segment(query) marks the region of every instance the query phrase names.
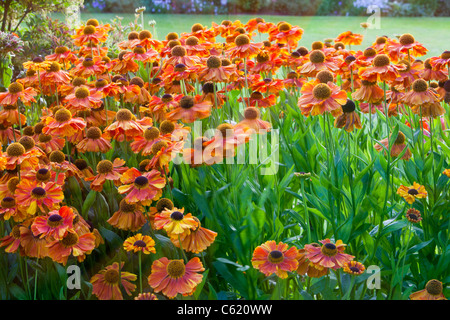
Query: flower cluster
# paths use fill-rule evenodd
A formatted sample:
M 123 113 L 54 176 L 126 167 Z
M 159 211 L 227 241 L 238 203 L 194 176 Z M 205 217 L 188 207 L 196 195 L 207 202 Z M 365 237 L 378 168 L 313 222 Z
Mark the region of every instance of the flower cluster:
M 2 148 L 0 159 L 0 217 L 7 227 L 7 235 L 1 234 L 0 245 L 7 252 L 38 259 L 48 258 L 66 266 L 70 259 L 82 263 L 105 242 L 99 230 L 106 228 L 125 235 L 121 250 L 151 259 L 148 284 L 153 292 L 142 292 L 134 298 L 155 300 L 159 294 L 171 299 L 178 295 L 191 296 L 202 281 L 206 265 L 200 260 L 216 239 L 217 233 L 204 227 L 208 220 L 190 213 L 196 211 L 186 204 L 175 207 L 172 188 L 175 157 L 179 156 L 193 168 L 218 164 L 237 155 L 237 146 L 244 146 L 259 133 L 269 133 L 276 121 L 285 117 L 285 113 L 272 115 L 273 106 L 293 97 L 301 119 L 322 116 L 350 134 L 363 128 L 360 116 L 366 113 L 370 120 L 378 112 L 384 114 L 388 126 L 373 149 L 407 161 L 413 157 L 405 133 L 389 125 L 392 116 L 406 126 L 413 127 L 412 114 L 419 118 L 419 129 L 430 133 L 434 118 L 442 118 L 445 112 L 442 101 L 450 101 L 450 55 L 448 51 L 424 61 L 418 59 L 428 52 L 410 33 L 395 39 L 382 36 L 363 51 L 350 48 L 362 44 L 363 36 L 349 31 L 326 41 L 315 41 L 309 49 L 298 45 L 304 30 L 285 22 L 275 24 L 256 18 L 244 23 L 225 20 L 208 28 L 196 22 L 188 33 L 168 33 L 164 40 L 157 40 L 149 30 L 133 31 L 117 45 L 120 51 L 116 57 L 106 45 L 112 26 L 91 19 L 75 31 L 71 48 L 59 45 L 51 55 L 24 62 L 25 76 L 8 85 L 8 91 L 0 93 L 0 141 Z M 345 245 L 340 239 L 334 242 L 328 239 L 305 245 L 300 249 L 282 242 L 267 241 L 255 249 L 251 260 L 253 267 L 265 274 L 286 278 L 291 271 L 311 277 L 321 277 L 339 269 L 351 275 L 360 275 L 366 268 L 345 252 Z M 106 266 L 91 278 L 94 295 L 101 299 L 123 299 L 121 288 L 130 296 L 135 290 L 136 275 L 122 270 L 125 262 L 119 261 Z M 427 197 L 425 187 L 415 183 L 410 187 L 401 185 L 397 193 L 410 204 Z M 0 46 L 4 52 L 20 50 L 20 40 L 14 35 L 0 34 Z M 197 120 L 214 128 L 215 134 L 188 139 Z M 169 255 L 159 248 L 156 236 L 164 236 L 175 248 L 176 254 Z M 407 214 L 408 220 L 416 224 L 422 220 L 420 213 L 412 207 Z M 97 206 L 106 209 L 105 217 L 91 208 Z M 268 40 L 258 42 L 256 34 L 264 34 Z M 427 291 L 435 297 L 440 296 L 434 287 Z

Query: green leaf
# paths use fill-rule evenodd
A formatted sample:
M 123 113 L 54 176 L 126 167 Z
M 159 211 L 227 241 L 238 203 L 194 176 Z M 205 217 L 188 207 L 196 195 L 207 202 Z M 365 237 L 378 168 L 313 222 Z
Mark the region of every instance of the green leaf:
M 87 213 L 94 203 L 96 199 L 97 192 L 93 190 L 91 190 L 87 196 L 83 204 L 82 209 L 82 216 L 86 216 L 87 214 Z
M 14 296 L 16 299 L 23 300 L 28 300 L 28 297 L 25 291 L 17 285 L 13 283 L 9 285 L 9 291 L 13 297 Z

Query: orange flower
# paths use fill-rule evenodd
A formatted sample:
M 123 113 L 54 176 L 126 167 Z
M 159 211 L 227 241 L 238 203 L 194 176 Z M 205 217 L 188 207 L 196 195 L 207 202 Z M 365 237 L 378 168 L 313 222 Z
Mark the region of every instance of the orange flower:
M 187 67 L 191 67 L 197 64 L 200 64 L 201 62 L 200 58 L 196 56 L 191 56 L 187 55 L 187 53 L 186 48 L 180 45 L 175 45 L 171 50 L 171 56 L 165 61 L 163 69 L 166 65 L 171 65 L 175 66 L 179 64 L 183 64 Z
M 268 122 L 260 119 L 260 110 L 255 107 L 247 107 L 244 111 L 244 119 L 234 126 L 234 129 L 241 129 L 245 132 L 249 130 L 253 130 L 257 133 L 261 133 L 261 131 L 270 131 L 272 125 Z
M 203 119 L 209 117 L 211 113 L 212 104 L 206 101 L 200 102 L 201 97 L 202 96 L 198 95 L 194 97 L 190 96 L 184 96 L 180 99 L 179 104 L 175 109 L 166 114 L 167 119 L 174 121 L 179 120 L 185 123 L 191 123 L 199 119 Z
M 407 149 L 405 153 L 402 157 L 403 160 L 409 160 L 412 156 L 411 152 L 407 147 L 405 143 L 406 139 L 405 135 L 401 132 L 399 131 L 395 141 L 394 142 L 391 149 L 391 157 L 395 158 L 399 156 L 404 150 L 405 148 Z M 394 139 L 393 138 L 392 136 L 388 139 L 384 139 L 380 141 L 380 143 L 375 144 L 375 150 L 379 151 L 384 150 L 384 151 L 386 155 L 386 151 L 389 147 L 389 139 Z
M 362 43 L 363 39 L 363 35 L 359 34 L 355 34 L 350 31 L 347 31 L 342 33 L 334 40 L 337 44 L 337 42 L 341 42 L 346 45 L 359 45 Z
M 103 96 L 102 92 L 90 92 L 86 87 L 80 87 L 75 90 L 75 92 L 66 96 L 65 101 L 67 103 L 66 108 L 73 112 L 78 111 L 89 110 L 92 108 L 98 108 L 103 104 L 102 100 Z
M 289 248 L 287 244 L 280 242 L 277 245 L 275 241 L 271 240 L 259 246 L 254 250 L 252 258 L 252 266 L 268 276 L 275 273 L 279 277 L 283 279 L 287 278 L 288 274 L 287 272 L 291 272 L 296 270 L 298 266 L 298 262 L 296 259 L 298 252 L 296 248 L 294 247 Z
M 16 105 L 19 98 L 21 102 L 26 105 L 30 105 L 30 102 L 37 102 L 34 98 L 38 93 L 31 87 L 24 89 L 22 84 L 15 82 L 10 84 L 7 92 L 0 93 L 0 105 L 3 106 L 12 105 Z
M 262 43 L 251 43 L 248 35 L 242 34 L 235 38 L 234 42 L 235 46 L 227 50 L 227 54 L 232 58 L 238 58 L 242 59 L 247 58 L 251 58 L 257 55 L 261 49 L 263 45 Z
M 410 34 L 403 34 L 399 39 L 399 41 L 390 41 L 386 44 L 385 51 L 389 53 L 389 56 L 395 61 L 402 59 L 401 54 L 406 55 L 409 51 L 411 56 L 417 57 L 424 56 L 428 51 L 422 44 L 416 41 L 414 37 Z
M 71 64 L 75 64 L 78 60 L 76 56 L 70 49 L 65 46 L 60 46 L 55 48 L 55 53 L 50 55 L 48 55 L 44 58 L 48 61 L 55 61 L 61 64 L 64 68 L 69 69 L 71 66 Z
M 6 221 L 10 219 L 12 217 L 15 222 L 21 222 L 25 220 L 27 216 L 27 214 L 25 210 L 21 208 L 19 208 L 16 204 L 15 198 L 12 196 L 6 196 L 1 200 L 0 209 L 0 219 Z
M 200 222 L 197 217 L 192 217 L 198 224 L 195 229 L 191 229 L 189 234 L 183 232 L 178 240 L 178 236 L 173 236 L 171 239 L 172 243 L 177 247 L 181 247 L 179 241 L 181 239 L 182 249 L 188 252 L 198 253 L 203 251 L 213 243 L 217 235 L 217 233 L 208 229 L 202 227 Z
M 371 82 L 367 80 L 362 80 L 361 83 L 361 87 L 354 92 L 352 94 L 352 98 L 356 100 L 357 101 L 363 101 L 368 103 L 377 104 L 378 104 L 383 100 L 384 96 L 384 90 L 380 87 L 378 85 L 376 81 L 372 82 Z
M 80 47 L 85 44 L 89 43 L 95 45 L 99 44 L 101 42 L 105 42 L 107 39 L 107 32 L 110 28 L 109 25 L 102 26 L 96 25 L 90 25 L 82 26 L 76 30 L 76 34 L 71 37 L 75 40 L 73 42 L 75 45 Z
M 68 259 L 71 255 L 77 258 L 78 262 L 84 261 L 86 254 L 90 254 L 95 247 L 95 237 L 93 233 L 86 233 L 82 234 L 80 229 L 73 231 L 67 231 L 62 239 L 57 239 L 47 245 L 48 249 L 48 254 L 51 259 L 56 262 L 66 265 Z
M 198 223 L 190 213 L 184 214 L 184 208 L 179 209 L 175 207 L 171 209 L 165 208 L 162 212 L 155 215 L 154 224 L 156 230 L 164 229 L 170 237 L 177 237 L 183 235 L 185 236 L 190 234 L 190 232 L 198 227 Z
M 428 281 L 424 289 L 413 293 L 408 297 L 412 300 L 447 300 L 443 293 L 443 287 L 442 282 L 439 281 L 435 279 Z
M 445 113 L 445 109 L 441 106 L 438 95 L 433 89 L 428 87 L 428 85 L 426 81 L 422 79 L 418 79 L 413 82 L 412 86 L 412 90 L 406 93 L 403 100 L 406 105 L 410 106 L 412 111 L 416 114 L 423 117 L 431 117 L 435 118 Z
M 327 70 L 331 72 L 336 72 L 339 68 L 339 59 L 334 57 L 328 56 L 321 50 L 313 50 L 308 53 L 307 57 L 309 60 L 301 67 L 299 72 L 304 75 L 308 77 L 316 77 L 317 73 L 323 70 Z
M 236 68 L 236 65 L 232 64 L 226 66 L 222 65 L 222 60 L 217 56 L 211 55 L 206 61 L 206 65 L 201 68 L 198 73 L 199 80 L 205 81 L 222 82 L 226 82 L 234 80 L 238 75 Z
M 360 68 L 359 73 L 360 77 L 364 80 L 367 80 L 371 82 L 375 82 L 379 81 L 386 82 L 391 82 L 395 80 L 399 75 L 398 71 L 406 69 L 406 65 L 395 66 L 390 64 L 390 60 L 388 56 L 384 54 L 378 54 L 373 60 L 373 66 L 365 68 Z
M 86 138 L 79 142 L 76 146 L 77 150 L 83 153 L 88 152 L 98 152 L 105 153 L 109 151 L 112 147 L 109 141 L 102 137 L 102 130 L 97 127 L 93 126 L 88 129 L 86 134 Z
M 97 175 L 92 177 L 85 178 L 86 181 L 92 181 L 90 188 L 95 191 L 100 192 L 103 190 L 103 184 L 108 180 L 113 181 L 116 186 L 120 185 L 120 178 L 122 173 L 129 169 L 127 167 L 123 167 L 125 161 L 117 157 L 113 162 L 106 160 L 101 160 L 97 165 Z
M 348 254 L 343 253 L 346 245 L 339 239 L 334 245 L 328 238 L 320 241 L 323 245 L 321 247 L 317 247 L 309 244 L 305 245 L 305 249 L 308 253 L 307 252 L 306 258 L 319 267 L 326 268 L 331 268 L 335 270 L 344 267 L 345 263 L 350 261 L 355 257 Z
M 66 232 L 73 229 L 74 214 L 72 209 L 66 206 L 62 206 L 59 210 L 50 211 L 47 215 L 43 216 L 37 216 L 34 220 L 31 226 L 32 231 L 34 236 L 39 236 L 40 238 L 47 237 L 52 240 L 58 240 L 62 239 Z
M 69 110 L 65 108 L 61 108 L 54 114 L 54 118 L 50 116 L 45 119 L 46 126 L 41 130 L 45 134 L 52 135 L 62 137 L 70 137 L 83 130 L 86 125 L 82 118 L 72 118 L 72 114 Z
M 297 47 L 297 43 L 302 37 L 304 30 L 297 26 L 292 26 L 286 22 L 281 22 L 276 28 L 272 28 L 269 32 L 269 41 L 274 41 L 274 39 L 277 43 L 288 44 L 289 49 Z
M 358 115 L 355 111 L 356 107 L 354 102 L 348 99 L 346 104 L 342 105 L 342 110 L 344 112 L 340 115 L 336 117 L 334 124 L 336 128 L 344 128 L 347 132 L 351 132 L 355 129 L 353 128 L 359 129 L 363 128 L 362 127 L 360 119 Z
M 155 292 L 161 292 L 169 298 L 175 298 L 177 294 L 189 295 L 193 294 L 198 284 L 202 282 L 203 275 L 197 273 L 205 270 L 199 258 L 197 257 L 192 258 L 187 264 L 184 264 L 183 260 L 170 260 L 164 257 L 153 262 L 150 275 L 148 278 L 148 282 Z
M 304 249 L 298 249 L 298 254 L 297 258 L 298 262 L 298 267 L 296 271 L 298 274 L 302 275 L 307 274 L 309 278 L 310 277 L 315 278 L 319 278 L 329 273 L 329 268 L 325 268 L 314 264 L 307 259 L 306 256 L 309 253 Z M 311 245 L 320 248 L 320 244 L 314 243 L 309 244 Z
M 145 254 L 156 253 L 155 245 L 155 241 L 149 236 L 139 233 L 126 239 L 123 244 L 124 248 L 126 251 L 141 252 Z
M 124 172 L 120 180 L 124 184 L 118 188 L 118 191 L 121 195 L 127 193 L 126 199 L 128 203 L 136 203 L 138 202 L 144 205 L 150 205 L 153 200 L 158 200 L 162 194 L 162 189 L 165 185 L 165 180 L 156 169 L 142 174 L 141 172 L 135 168 L 131 168 Z
M 145 63 L 152 63 L 156 61 L 157 60 L 158 52 L 152 49 L 151 48 L 147 50 L 142 46 L 138 45 L 133 48 L 133 52 L 129 52 L 123 55 L 123 59 L 127 61 L 127 60 L 131 60 L 138 61 Z
M 402 185 L 398 188 L 397 193 L 399 195 L 404 198 L 406 202 L 410 204 L 414 203 L 416 199 L 423 199 L 427 197 L 427 192 L 424 186 L 421 185 L 413 181 L 413 185 L 409 187 Z
M 105 134 L 105 138 L 111 138 L 116 140 L 120 142 L 125 140 L 129 141 L 133 140 L 137 136 L 142 136 L 144 129 L 139 123 L 135 121 L 135 116 L 127 109 L 124 108 L 119 110 L 116 114 L 116 121 L 104 129 Z
M 354 275 L 360 275 L 365 272 L 365 267 L 362 263 L 355 261 L 352 261 L 345 263 L 343 271 L 349 274 Z
M 119 205 L 119 210 L 112 215 L 110 219 L 107 220 L 108 223 L 117 228 L 123 230 L 138 231 L 146 222 L 143 212 L 143 208 L 140 204 L 136 203 L 129 203 L 124 199 L 122 199 Z
M 31 230 L 30 226 L 25 226 L 29 223 L 24 223 L 26 224 L 20 226 L 19 231 L 20 229 L 20 245 L 22 249 L 24 254 L 28 257 L 41 259 L 47 257 L 48 257 L 48 249 L 47 245 L 49 244 L 51 240 L 47 238 L 41 238 L 34 236 Z M 33 221 L 33 218 L 28 221 Z
M 121 262 L 119 268 L 119 263 L 115 262 L 113 264 L 108 266 L 92 277 L 90 281 L 93 285 L 93 289 L 92 293 L 97 296 L 99 300 L 123 300 L 123 296 L 121 292 L 121 284 L 128 295 L 135 291 L 136 287 L 131 281 L 136 281 L 137 277 L 136 275 L 128 272 L 121 271 L 121 270 L 125 262 Z
M 298 105 L 303 115 L 308 116 L 312 115 L 313 116 L 329 112 L 334 116 L 339 116 L 342 112 L 341 105 L 344 105 L 347 101 L 347 93 L 331 82 L 327 84 L 323 83 L 308 82 L 301 88 L 302 95 L 298 100 Z
M 16 193 L 16 200 L 20 207 L 26 208 L 26 212 L 31 215 L 34 215 L 39 210 L 43 213 L 49 212 L 53 209 L 58 207 L 58 205 L 64 198 L 61 186 L 52 181 L 45 184 L 41 184 L 28 180 L 23 179 L 17 186 Z
M 78 64 L 71 70 L 71 74 L 75 76 L 80 76 L 86 78 L 93 76 L 99 75 L 103 74 L 106 70 L 105 64 L 101 58 L 97 56 L 93 57 L 89 55 L 82 60 L 80 60 Z

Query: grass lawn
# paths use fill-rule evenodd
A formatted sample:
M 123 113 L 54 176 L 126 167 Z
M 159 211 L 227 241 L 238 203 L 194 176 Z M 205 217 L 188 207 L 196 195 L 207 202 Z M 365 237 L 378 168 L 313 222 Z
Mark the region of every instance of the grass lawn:
M 406 33 L 412 33 L 417 40 L 425 45 L 429 50 L 427 57 L 440 55 L 445 50 L 450 50 L 450 46 L 447 40 L 450 36 L 450 18 L 419 17 L 415 18 L 389 17 L 381 17 L 380 29 L 365 30 L 360 27 L 360 23 L 367 21 L 369 16 L 365 17 L 307 16 L 302 17 L 294 16 L 261 16 L 267 21 L 276 22 L 285 21 L 303 28 L 305 32 L 299 44 L 309 48 L 313 41 L 336 37 L 340 33 L 350 30 L 364 35 L 364 42 L 358 49 L 363 49 L 370 45 L 379 35 L 386 35 L 392 37 Z M 150 20 L 156 20 L 157 38 L 162 39 L 168 32 L 188 32 L 193 24 L 198 22 L 204 25 L 211 26 L 212 21 L 219 23 L 223 20 L 239 20 L 245 23 L 255 16 L 247 15 L 185 15 L 163 14 L 144 14 L 145 24 Z M 123 17 L 123 23 L 126 24 L 134 20 L 134 14 L 113 14 L 83 13 L 81 17 L 83 21 L 93 17 L 106 24 L 117 16 Z M 64 19 L 64 15 L 54 15 L 58 18 Z

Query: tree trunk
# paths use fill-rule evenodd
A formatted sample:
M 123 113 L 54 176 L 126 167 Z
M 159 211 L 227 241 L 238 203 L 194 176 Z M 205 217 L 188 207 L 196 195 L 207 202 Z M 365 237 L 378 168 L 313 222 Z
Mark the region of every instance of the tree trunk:
M 1 29 L 2 32 L 4 32 L 6 28 L 6 23 L 9 7 L 13 0 L 6 0 L 4 6 L 3 19 Z

